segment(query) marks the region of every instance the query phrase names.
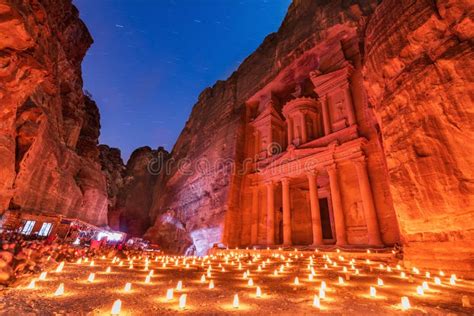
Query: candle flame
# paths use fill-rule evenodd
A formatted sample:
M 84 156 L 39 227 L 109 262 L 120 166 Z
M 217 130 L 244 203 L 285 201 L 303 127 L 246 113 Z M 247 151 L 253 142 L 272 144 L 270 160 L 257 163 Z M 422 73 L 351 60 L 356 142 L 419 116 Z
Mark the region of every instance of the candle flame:
M 167 291 L 166 298 L 168 301 L 173 299 L 173 289 L 168 289 Z
M 29 289 L 34 289 L 35 287 L 35 280 L 32 280 L 27 287 Z
M 403 310 L 407 310 L 410 309 L 411 306 L 409 301 L 408 297 L 405 297 L 405 296 L 401 298 L 401 305 Z
M 299 285 L 300 284 L 299 281 L 298 277 L 295 277 L 294 281 L 294 285 Z
M 56 269 L 56 272 L 59 273 L 63 270 L 65 263 L 63 262 L 61 262 Z
M 319 291 L 319 297 L 320 299 L 324 299 L 326 297 L 325 292 L 326 291 L 322 288 L 320 288 Z
M 47 272 L 42 272 L 39 277 L 39 280 L 46 280 L 47 274 Z
M 320 305 L 320 298 L 316 295 L 314 295 L 313 302 L 313 307 L 320 309 L 318 308 L 322 307 Z
M 424 294 L 424 291 L 422 286 L 417 286 L 417 294 L 421 296 L 425 295 Z
M 113 304 L 111 311 L 111 315 L 120 315 L 121 307 L 122 303 L 120 299 L 117 299 Z
M 235 309 L 239 308 L 239 299 L 238 294 L 236 294 L 234 295 L 233 304 L 233 308 L 237 308 Z
M 376 297 L 376 288 L 372 286 L 370 288 L 370 296 L 372 297 Z
M 54 294 L 54 296 L 62 296 L 64 293 L 64 284 L 62 283 L 61 282 Z
M 88 278 L 88 282 L 93 282 L 95 278 L 95 273 L 90 273 Z
M 254 285 L 253 280 L 251 277 L 248 281 L 248 286 L 253 286 Z
M 182 294 L 179 299 L 179 309 L 185 309 L 186 307 L 186 299 L 187 295 L 186 294 Z

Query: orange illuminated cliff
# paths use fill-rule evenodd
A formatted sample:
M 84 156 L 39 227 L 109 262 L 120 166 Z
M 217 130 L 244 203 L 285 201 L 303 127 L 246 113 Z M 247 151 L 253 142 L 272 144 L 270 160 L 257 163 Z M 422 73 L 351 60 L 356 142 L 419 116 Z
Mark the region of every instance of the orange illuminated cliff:
M 242 247 L 257 245 L 340 245 L 344 247 L 355 247 L 403 244 L 407 263 L 423 266 L 448 267 L 466 271 L 473 269 L 473 229 L 472 146 L 473 132 L 472 115 L 472 1 L 293 1 L 278 32 L 269 36 L 229 79 L 203 91 L 172 152 L 173 160 L 186 162 L 180 168 L 176 163 L 171 173 L 160 186 L 163 194 L 155 196 L 152 216 L 156 216 L 155 225 L 146 234 L 168 250 L 201 254 L 217 243 Z

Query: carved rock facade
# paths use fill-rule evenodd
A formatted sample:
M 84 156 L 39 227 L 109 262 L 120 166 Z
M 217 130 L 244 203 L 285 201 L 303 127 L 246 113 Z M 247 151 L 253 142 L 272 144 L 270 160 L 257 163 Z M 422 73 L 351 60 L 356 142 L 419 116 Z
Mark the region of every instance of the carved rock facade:
M 203 254 L 215 243 L 237 246 L 288 244 L 390 245 L 404 243 L 406 263 L 424 267 L 445 267 L 466 271 L 473 270 L 473 208 L 472 147 L 469 140 L 473 138 L 472 111 L 472 1 L 385 0 L 381 1 L 320 1 L 301 0 L 293 2 L 278 32 L 267 37 L 263 43 L 229 78 L 203 91 L 172 152 L 170 173 L 160 184 L 162 194 L 154 199 L 155 226 L 146 233 L 166 249 Z M 311 170 L 284 170 L 297 162 L 309 165 Z

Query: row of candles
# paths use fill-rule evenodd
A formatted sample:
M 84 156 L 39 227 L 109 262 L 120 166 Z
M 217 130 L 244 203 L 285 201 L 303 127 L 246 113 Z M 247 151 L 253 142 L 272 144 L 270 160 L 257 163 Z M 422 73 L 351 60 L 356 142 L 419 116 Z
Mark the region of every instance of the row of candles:
M 168 264 L 173 264 L 179 268 L 181 260 L 181 265 L 187 269 L 197 264 L 197 260 L 201 262 L 201 267 L 208 266 L 206 274 L 201 275 L 200 283 L 207 283 L 206 277 L 211 279 L 212 261 L 220 259 L 227 265 L 238 270 L 243 270 L 244 268 L 240 259 L 244 255 L 231 252 L 208 256 L 202 258 L 190 257 L 179 257 L 159 256 L 153 258 L 156 263 L 161 258 L 162 268 L 166 268 Z M 255 271 L 260 272 L 268 265 L 272 263 L 282 262 L 278 269 L 274 270 L 272 275 L 277 276 L 285 271 L 295 259 L 302 258 L 304 254 L 296 252 L 285 255 L 280 253 L 272 254 L 271 259 L 262 260 Z M 134 269 L 134 265 L 135 261 L 144 260 L 144 266 L 143 270 L 149 272 L 145 279 L 145 283 L 150 283 L 154 270 L 149 270 L 151 260 L 147 257 L 127 258 L 129 269 Z M 331 269 L 339 267 L 338 262 L 343 265 L 346 263 L 346 259 L 339 254 L 337 258 L 333 258 L 327 254 L 322 256 L 324 264 L 323 269 Z M 321 280 L 321 285 L 318 294 L 314 295 L 313 300 L 313 306 L 317 308 L 321 308 L 321 300 L 326 299 L 326 282 Z M 243 274 L 243 279 L 247 281 L 247 286 L 252 287 L 255 285 L 250 275 L 249 267 L 253 264 L 257 264 L 261 259 L 261 254 L 253 256 L 251 263 L 247 263 L 247 269 Z M 307 279 L 311 282 L 316 274 L 314 268 L 314 258 L 312 254 L 309 258 L 308 270 L 311 271 Z M 421 286 L 416 286 L 416 291 L 418 295 L 422 296 L 429 287 L 428 282 L 424 281 Z M 113 305 L 111 311 L 113 315 L 119 314 L 121 309 L 122 304 L 121 300 L 116 300 Z M 410 302 L 408 296 L 403 296 L 400 300 L 402 309 L 406 310 L 410 308 Z M 187 294 L 181 294 L 179 298 L 179 309 L 186 309 Z M 355 267 L 356 262 L 355 259 L 351 259 L 348 264 L 355 275 L 360 275 L 360 270 Z M 53 295 L 60 296 L 64 294 L 64 285 L 62 282 Z M 232 306 L 237 309 L 239 308 L 239 299 L 238 294 L 234 294 Z M 375 286 L 370 286 L 369 293 L 372 298 L 377 297 L 377 291 Z M 173 300 L 173 289 L 168 289 L 166 293 L 166 300 L 170 301 Z M 121 267 L 124 265 L 124 261 L 114 257 L 111 262 Z M 400 270 L 400 278 L 406 279 L 406 273 L 398 264 L 395 269 Z M 391 267 L 380 264 L 378 269 L 383 271 L 392 272 Z M 262 290 L 258 285 L 255 290 L 255 297 L 259 298 L 262 297 Z M 372 273 L 374 267 L 373 263 L 368 259 L 364 262 Z M 346 275 L 346 279 L 350 279 L 348 267 L 342 266 L 342 272 Z M 456 277 L 453 273 L 448 281 L 452 285 L 456 285 Z M 95 273 L 90 273 L 87 279 L 88 282 L 94 282 L 95 278 Z M 56 269 L 56 273 L 60 273 L 64 267 L 64 262 L 61 262 Z M 130 292 L 132 283 L 125 283 L 124 292 Z M 80 264 L 89 262 L 89 258 L 81 258 L 75 263 Z M 182 281 L 178 281 L 176 288 L 177 291 L 181 291 L 183 287 Z M 41 280 L 46 280 L 47 272 L 42 272 L 38 279 Z M 439 285 L 442 283 L 440 277 L 434 277 L 434 284 Z M 383 279 L 377 278 L 377 286 L 384 286 Z M 340 275 L 338 278 L 338 284 L 342 285 L 346 283 Z M 293 284 L 296 286 L 300 285 L 299 277 L 295 277 Z M 215 286 L 212 278 L 209 282 L 209 289 L 213 289 Z M 31 289 L 35 287 L 35 279 L 27 287 Z M 413 274 L 420 274 L 420 271 L 416 268 L 412 269 Z M 221 262 L 219 266 L 222 272 L 226 271 Z M 111 268 L 109 265 L 104 272 L 111 273 Z M 425 275 L 428 280 L 432 275 L 427 271 Z M 89 266 L 95 266 L 94 260 L 90 260 Z M 439 275 L 443 277 L 445 276 L 444 272 L 440 271 Z

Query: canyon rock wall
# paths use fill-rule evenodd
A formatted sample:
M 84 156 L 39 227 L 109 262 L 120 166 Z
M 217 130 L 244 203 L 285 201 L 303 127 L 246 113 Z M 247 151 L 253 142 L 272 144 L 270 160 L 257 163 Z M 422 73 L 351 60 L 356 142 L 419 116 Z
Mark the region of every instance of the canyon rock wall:
M 474 75 L 473 71 L 474 1 L 383 0 L 369 21 L 366 30 L 364 79 L 371 105 L 374 106 L 381 129 L 388 168 L 394 206 L 397 214 L 404 243 L 405 261 L 409 265 L 474 272 L 474 146 L 472 141 L 474 137 Z
M 115 230 L 120 230 L 120 221 L 121 215 L 124 211 L 120 206 L 121 204 L 120 194 L 124 184 L 124 180 L 126 168 L 122 159 L 120 149 L 116 148 L 112 148 L 107 145 L 102 144 L 98 146 L 101 166 L 106 178 L 108 201 L 108 225 Z
M 110 147 L 106 145 L 100 145 L 100 158 L 104 173 L 106 174 L 109 201 L 108 210 L 109 227 L 125 232 L 130 236 L 141 237 L 152 224 L 153 216 L 151 212 L 153 197 L 160 194 L 159 190 L 155 191 L 157 187 L 157 182 L 161 181 L 163 174 L 161 169 L 168 158 L 169 153 L 161 147 L 155 150 L 147 146 L 138 148 L 133 152 L 126 165 L 123 163 L 119 149 Z
M 78 17 L 78 12 L 69 0 L 32 0 L 28 1 L 0 0 L 0 78 L 0 174 L 0 212 L 10 209 L 30 210 L 61 214 L 66 216 L 79 218 L 98 225 L 107 224 L 107 204 L 106 181 L 99 162 L 97 144 L 100 127 L 97 105 L 89 98 L 85 97 L 82 89 L 81 66 L 82 58 L 93 41 L 83 22 Z

